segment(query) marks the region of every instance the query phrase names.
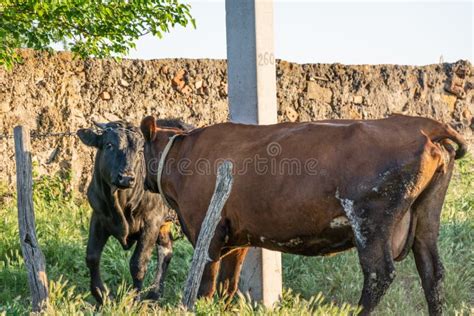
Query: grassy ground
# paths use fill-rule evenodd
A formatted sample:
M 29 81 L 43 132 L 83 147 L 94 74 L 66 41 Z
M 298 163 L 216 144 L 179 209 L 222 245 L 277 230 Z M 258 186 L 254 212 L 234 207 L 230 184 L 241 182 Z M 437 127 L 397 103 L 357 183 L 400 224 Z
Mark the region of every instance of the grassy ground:
M 91 314 L 97 312 L 88 290 L 88 274 L 84 259 L 90 209 L 85 201 L 71 195 L 58 177 L 35 179 L 34 197 L 38 237 L 47 261 L 47 271 L 50 282 L 51 301 L 47 314 Z M 273 310 L 272 314 L 300 314 L 339 315 L 348 314 L 351 310 L 350 304 L 357 304 L 362 282 L 362 278 L 355 250 L 329 258 L 283 255 L 284 284 L 285 292 L 282 302 Z M 474 296 L 474 251 L 474 160 L 472 156 L 457 163 L 455 175 L 450 188 L 443 212 L 439 247 L 446 271 L 444 286 L 446 313 L 450 315 L 473 314 Z M 106 247 L 102 261 L 103 279 L 115 294 L 115 301 L 106 303 L 101 312 L 108 315 L 117 314 L 170 314 L 183 313 L 178 307 L 192 252 L 190 244 L 185 239 L 175 242 L 174 255 L 166 282 L 165 296 L 160 305 L 136 303 L 130 290 L 131 279 L 129 275 L 128 260 L 131 252 L 124 252 L 116 241 L 111 239 Z M 5 187 L 0 187 L 0 314 L 26 314 L 29 308 L 27 278 L 19 247 L 15 200 L 15 195 Z M 415 315 L 426 314 L 426 305 L 412 256 L 409 256 L 405 261 L 396 265 L 397 277 L 376 311 L 376 315 Z M 259 314 L 271 313 L 262 307 L 253 305 L 240 297 L 231 308 L 230 313 Z M 200 301 L 196 310 L 198 314 L 223 313 L 223 306 L 217 300 L 213 302 Z M 154 270 L 153 261 L 148 270 Z

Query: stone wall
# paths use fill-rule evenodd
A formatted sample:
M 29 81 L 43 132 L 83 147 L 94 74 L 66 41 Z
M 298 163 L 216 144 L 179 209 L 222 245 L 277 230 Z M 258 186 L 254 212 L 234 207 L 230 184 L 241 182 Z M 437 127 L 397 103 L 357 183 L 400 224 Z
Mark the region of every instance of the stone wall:
M 124 60 L 120 61 L 92 59 L 86 61 L 75 59 L 68 53 L 47 54 L 24 50 L 24 62 L 9 72 L 0 68 L 0 180 L 13 185 L 15 174 L 13 140 L 1 135 L 10 134 L 17 123 L 26 124 L 37 134 L 42 134 L 71 131 L 91 125 L 91 120 L 106 121 L 122 118 L 138 124 L 145 115 L 152 114 L 160 118 L 177 117 L 191 124 L 201 126 L 226 121 L 228 116 L 227 95 L 226 62 L 222 60 L 205 60 L 173 59 L 144 61 L 140 60 Z M 380 118 L 394 112 L 431 117 L 452 124 L 473 143 L 474 81 L 471 63 L 464 61 L 416 67 L 411 66 L 383 65 L 300 64 L 278 61 L 277 68 L 278 121 L 305 121 L 327 118 Z M 90 176 L 94 151 L 85 147 L 75 136 L 36 138 L 32 140 L 34 161 L 39 174 L 71 170 L 81 190 Z

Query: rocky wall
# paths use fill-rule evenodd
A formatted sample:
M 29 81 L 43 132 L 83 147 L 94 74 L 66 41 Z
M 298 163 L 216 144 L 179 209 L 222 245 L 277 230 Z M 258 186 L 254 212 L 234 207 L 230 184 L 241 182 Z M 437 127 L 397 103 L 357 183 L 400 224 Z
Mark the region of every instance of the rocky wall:
M 24 62 L 10 71 L 0 70 L 0 182 L 14 183 L 15 173 L 13 140 L 10 136 L 16 124 L 26 124 L 37 135 L 71 131 L 91 125 L 91 120 L 104 121 L 126 119 L 138 124 L 145 115 L 152 114 L 159 118 L 176 117 L 196 126 L 201 126 L 226 121 L 228 117 L 226 65 L 225 60 L 210 60 L 170 59 L 145 61 L 141 60 L 125 60 L 93 59 L 85 60 L 74 59 L 70 53 L 47 54 L 24 50 Z M 305 121 L 328 118 L 380 118 L 394 112 L 431 117 L 444 122 L 450 123 L 473 143 L 474 81 L 471 63 L 464 61 L 423 66 L 315 64 L 300 64 L 278 61 L 277 73 L 278 121 Z M 82 190 L 90 177 L 93 160 L 93 150 L 86 147 L 74 136 L 49 136 L 32 139 L 33 159 L 39 174 L 71 171 L 76 184 Z

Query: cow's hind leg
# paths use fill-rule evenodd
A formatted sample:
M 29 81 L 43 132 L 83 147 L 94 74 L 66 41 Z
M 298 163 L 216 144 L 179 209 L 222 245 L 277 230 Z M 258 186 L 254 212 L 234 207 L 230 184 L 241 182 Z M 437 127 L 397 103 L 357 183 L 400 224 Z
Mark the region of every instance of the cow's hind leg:
M 422 285 L 428 305 L 429 315 L 442 315 L 441 285 L 444 274 L 444 269 L 439 256 L 436 243 L 431 241 L 429 237 L 427 238 L 423 237 L 419 239 L 415 236 L 415 241 L 413 247 L 414 256 L 418 272 L 422 281 Z
M 230 303 L 233 297 L 238 289 L 238 285 L 240 277 L 240 274 L 243 262 L 248 252 L 248 248 L 240 248 L 232 251 L 221 259 L 221 262 L 218 285 L 218 289 L 221 295 L 225 296 L 227 303 Z
M 395 205 L 386 199 L 385 195 L 358 203 L 350 199 L 340 197 L 337 192 L 336 196 L 341 202 L 341 204 L 351 224 L 358 253 L 360 263 L 364 278 L 363 288 L 359 304 L 362 308 L 361 315 L 369 315 L 377 305 L 391 284 L 395 277 L 395 272 L 394 263 L 391 246 L 392 240 L 392 229 L 395 223 L 395 219 L 402 216 L 403 210 L 407 208 L 403 201 Z
M 173 253 L 172 245 L 171 226 L 172 222 L 165 222 L 160 228 L 157 245 L 157 263 L 154 281 L 152 286 L 146 298 L 155 300 L 159 299 L 162 295 L 164 290 L 164 281 L 168 267 L 172 257 Z
M 414 209 L 417 220 L 414 242 L 412 247 L 418 272 L 420 276 L 423 288 L 428 305 L 429 315 L 442 315 L 442 309 L 441 288 L 444 270 L 438 251 L 437 245 L 440 223 L 440 218 L 442 207 L 453 169 L 454 159 L 452 156 L 446 171 L 439 170 L 430 184 L 414 203 Z
M 359 304 L 363 309 L 360 315 L 369 315 L 377 305 L 391 284 L 395 277 L 395 270 L 390 245 L 390 239 L 381 232 L 375 235 L 376 237 L 367 240 L 367 242 L 364 246 L 358 245 L 359 259 L 364 277 L 364 281 L 362 293 Z

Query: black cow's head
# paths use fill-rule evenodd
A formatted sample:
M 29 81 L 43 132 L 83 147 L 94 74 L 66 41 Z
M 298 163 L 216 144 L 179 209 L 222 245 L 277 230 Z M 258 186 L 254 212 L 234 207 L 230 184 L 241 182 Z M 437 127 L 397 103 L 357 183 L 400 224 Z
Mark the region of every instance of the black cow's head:
M 82 142 L 89 146 L 96 147 L 98 150 L 96 157 L 96 168 L 95 172 L 100 174 L 101 179 L 107 182 L 110 186 L 122 189 L 131 188 L 139 181 L 144 180 L 145 174 L 144 158 L 143 153 L 144 143 L 144 139 L 140 130 L 127 122 L 119 121 L 105 124 L 93 122 L 99 129 L 99 134 L 92 129 L 79 129 L 77 133 Z

